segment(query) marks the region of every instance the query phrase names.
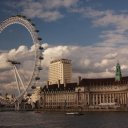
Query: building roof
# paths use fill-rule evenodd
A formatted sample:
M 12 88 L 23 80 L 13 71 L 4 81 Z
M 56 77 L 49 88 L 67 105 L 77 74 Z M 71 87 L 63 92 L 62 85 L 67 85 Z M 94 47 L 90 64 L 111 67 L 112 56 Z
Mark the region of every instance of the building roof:
M 47 85 L 44 86 L 43 91 L 47 91 L 45 92 L 50 91 L 71 91 L 75 90 L 75 88 L 77 85 L 77 83 L 67 83 L 65 87 L 64 84 L 60 84 L 58 87 L 58 84 L 54 84 L 50 85 L 47 86 Z
M 53 64 L 52 63 L 60 62 L 67 63 L 71 63 L 71 60 L 67 59 L 55 59 L 57 60 L 53 60 L 49 63 Z
M 115 78 L 92 78 L 94 79 L 90 78 L 82 79 L 79 84 L 81 86 L 90 86 L 95 85 L 95 86 L 99 85 L 103 86 L 102 85 L 104 86 L 105 84 L 106 86 L 109 85 L 115 85 L 119 84 L 117 85 L 121 84 L 120 85 L 128 83 L 128 76 L 124 77 L 122 77 L 120 81 L 115 81 Z

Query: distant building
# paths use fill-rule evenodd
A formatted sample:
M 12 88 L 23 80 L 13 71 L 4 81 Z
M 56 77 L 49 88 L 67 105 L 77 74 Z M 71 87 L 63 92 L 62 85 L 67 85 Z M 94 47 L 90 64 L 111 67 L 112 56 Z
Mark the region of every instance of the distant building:
M 64 109 L 68 108 L 71 109 L 80 108 L 84 110 L 93 109 L 117 109 L 118 107 L 123 108 L 128 108 L 128 76 L 124 77 L 122 77 L 119 63 L 117 63 L 116 67 L 115 78 L 96 78 L 98 79 L 87 78 L 81 79 L 79 76 L 79 83 L 67 83 L 65 84 L 55 83 L 51 85 L 48 85 L 44 86 L 42 93 L 42 107 L 48 109 L 59 109 L 63 108 Z
M 60 83 L 61 84 L 70 83 L 71 81 L 72 73 L 72 69 L 71 60 L 65 59 L 60 59 L 52 61 L 51 62 L 49 68 L 49 72 L 48 81 L 50 85 L 52 84 L 56 84 Z
M 36 87 L 36 88 L 30 97 L 28 101 L 28 104 L 31 104 L 32 108 L 39 108 L 41 103 L 40 101 L 41 99 L 41 87 Z
M 37 103 L 35 102 L 40 101 L 40 99 L 41 87 L 36 87 L 36 88 L 32 94 L 30 98 L 31 98 L 32 102 Z

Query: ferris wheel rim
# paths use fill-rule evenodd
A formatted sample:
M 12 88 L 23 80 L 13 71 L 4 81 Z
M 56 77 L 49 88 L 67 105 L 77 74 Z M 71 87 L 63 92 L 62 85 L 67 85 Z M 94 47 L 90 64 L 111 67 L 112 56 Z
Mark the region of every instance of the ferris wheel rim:
M 0 33 L 9 26 L 13 24 L 19 24 L 23 26 L 27 29 L 31 36 L 33 44 L 35 45 L 35 58 L 34 67 L 32 73 L 32 75 L 31 75 L 27 85 L 26 88 L 26 90 L 21 93 L 17 98 L 18 99 L 20 99 L 22 96 L 23 98 L 23 96 L 36 80 L 35 81 L 35 77 L 39 77 L 39 71 L 38 67 L 41 67 L 41 59 L 44 59 L 42 58 L 44 57 L 40 58 L 40 48 L 39 48 L 41 45 L 39 37 L 36 30 L 35 25 L 31 23 L 31 21 L 27 19 L 27 18 L 20 15 L 16 15 L 18 16 L 13 16 L 5 20 L 0 23 Z

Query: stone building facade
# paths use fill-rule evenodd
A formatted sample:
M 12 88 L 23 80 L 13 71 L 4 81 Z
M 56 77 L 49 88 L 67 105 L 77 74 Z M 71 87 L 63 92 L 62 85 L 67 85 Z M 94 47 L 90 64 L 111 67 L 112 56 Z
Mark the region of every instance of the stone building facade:
M 74 109 L 79 108 L 83 110 L 96 109 L 116 109 L 121 108 L 126 109 L 128 106 L 128 77 L 122 77 L 119 62 L 116 67 L 116 69 L 115 78 L 106 78 L 90 79 L 92 78 L 81 79 L 79 76 L 79 83 L 56 84 L 54 84 L 45 86 L 42 91 L 42 107 L 48 109 Z

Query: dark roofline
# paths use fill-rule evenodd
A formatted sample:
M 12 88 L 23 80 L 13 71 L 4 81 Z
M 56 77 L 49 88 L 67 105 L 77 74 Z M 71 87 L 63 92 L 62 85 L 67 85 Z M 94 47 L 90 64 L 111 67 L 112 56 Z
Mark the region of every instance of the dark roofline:
M 80 81 L 80 86 L 84 86 L 91 85 L 89 86 L 94 85 L 112 85 L 116 84 L 114 85 L 119 84 L 124 84 L 128 83 L 128 76 L 124 76 L 126 77 L 122 77 L 120 81 L 115 81 L 115 78 L 85 78 Z
M 59 84 L 46 85 L 44 86 L 43 91 L 47 91 L 45 92 L 50 91 L 70 91 L 75 90 L 75 88 L 77 85 L 77 83 L 67 83 L 65 87 L 65 84 L 63 84 L 57 85 Z
M 66 62 L 71 63 L 71 60 L 62 58 L 60 59 L 53 60 L 49 63 L 53 64 L 51 63 L 55 63 L 61 61 L 62 61 Z
M 84 78 L 82 79 L 93 80 L 99 80 L 110 79 L 114 79 L 115 81 L 115 77 L 109 77 L 107 78 Z M 120 79 L 128 79 L 128 76 L 124 76 Z

